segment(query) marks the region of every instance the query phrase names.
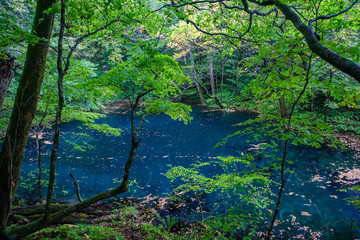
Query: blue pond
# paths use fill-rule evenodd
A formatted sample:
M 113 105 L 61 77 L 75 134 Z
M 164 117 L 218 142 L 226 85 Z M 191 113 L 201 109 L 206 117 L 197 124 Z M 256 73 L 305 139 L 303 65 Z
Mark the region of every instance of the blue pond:
M 233 124 L 242 122 L 255 116 L 241 112 L 220 112 L 194 106 L 192 114 L 194 118 L 188 125 L 175 121 L 164 115 L 149 117 L 140 134 L 142 141 L 138 149 L 136 158 L 133 163 L 130 178 L 135 181 L 139 187 L 123 196 L 142 197 L 149 194 L 163 196 L 172 191 L 172 186 L 170 182 L 164 175 L 170 167 L 179 165 L 187 166 L 198 161 L 205 161 L 212 160 L 218 156 L 237 156 L 253 146 L 245 142 L 245 137 L 237 136 L 233 138 L 222 147 L 214 148 L 215 145 L 228 135 L 240 129 Z M 344 198 L 353 197 L 355 193 L 337 191 L 348 187 L 339 181 L 339 175 L 347 169 L 354 169 L 359 167 L 357 163 L 350 152 L 338 151 L 327 148 L 316 149 L 302 146 L 293 146 L 287 155 L 295 163 L 288 167 L 294 172 L 285 174 L 287 179 L 285 192 L 280 207 L 279 219 L 290 219 L 296 216 L 296 221 L 303 225 L 329 232 L 324 239 L 355 239 L 359 232 L 350 227 L 351 219 L 357 222 L 359 218 L 354 207 L 347 204 Z M 106 123 L 113 127 L 122 129 L 122 136 L 116 137 L 88 130 L 78 122 L 63 123 L 62 132 L 57 164 L 57 187 L 55 193 L 56 201 L 76 202 L 76 190 L 69 175 L 70 172 L 76 177 L 81 188 L 81 196 L 85 199 L 103 191 L 117 186 L 116 180 L 120 180 L 123 174 L 123 169 L 130 147 L 130 117 L 128 112 L 119 110 L 119 112 L 108 114 L 107 118 L 97 120 L 98 123 Z M 29 139 L 21 175 L 25 180 L 29 173 L 37 169 L 36 147 L 34 139 Z M 87 143 L 95 147 L 84 152 L 74 149 L 70 141 L 80 144 L 83 138 L 76 133 L 83 132 L 89 134 L 91 138 L 86 139 Z M 43 169 L 48 168 L 52 144 L 43 146 Z M 30 197 L 32 190 L 20 187 L 18 193 L 20 197 Z

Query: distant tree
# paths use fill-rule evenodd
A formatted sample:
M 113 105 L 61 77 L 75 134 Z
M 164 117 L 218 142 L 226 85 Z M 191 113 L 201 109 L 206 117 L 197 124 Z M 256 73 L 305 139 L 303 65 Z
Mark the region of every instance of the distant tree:
M 169 3 L 164 5 L 161 9 L 166 8 L 168 14 L 172 14 L 197 28 L 197 30 L 212 36 L 222 36 L 231 41 L 236 41 L 235 44 L 240 43 L 237 41 L 257 41 L 257 37 L 262 36 L 270 37 L 278 28 L 281 32 L 288 26 L 287 32 L 295 30 L 302 35 L 310 50 L 316 54 L 322 59 L 360 82 L 360 66 L 356 61 L 358 54 L 358 47 L 353 46 L 352 41 L 348 42 L 348 48 L 337 48 L 338 45 L 332 43 L 333 38 L 328 38 L 331 34 L 334 27 L 341 29 L 354 29 L 356 35 L 356 24 L 359 20 L 359 15 L 355 13 L 360 9 L 358 0 L 350 1 L 342 0 L 337 4 L 333 4 L 332 0 L 323 0 L 313 1 L 267 0 L 261 1 L 253 0 L 231 1 L 213 0 L 191 1 L 174 0 Z M 201 11 L 203 13 L 201 18 L 192 17 L 197 15 Z M 290 20 L 291 24 L 287 24 Z

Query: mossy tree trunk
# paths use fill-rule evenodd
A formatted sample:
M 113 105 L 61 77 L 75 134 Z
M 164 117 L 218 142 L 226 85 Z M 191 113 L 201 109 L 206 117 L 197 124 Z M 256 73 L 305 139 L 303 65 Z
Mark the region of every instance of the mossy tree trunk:
M 16 192 L 24 153 L 25 145 L 28 137 L 28 133 L 34 117 L 38 101 L 45 70 L 47 56 L 49 47 L 49 43 L 53 27 L 54 14 L 43 13 L 58 1 L 56 0 L 38 0 L 32 30 L 40 40 L 35 44 L 29 44 L 25 63 L 23 73 L 21 77 L 16 96 L 12 113 L 5 138 L 0 153 L 0 229 L 4 229 L 6 224 L 11 207 L 12 201 Z

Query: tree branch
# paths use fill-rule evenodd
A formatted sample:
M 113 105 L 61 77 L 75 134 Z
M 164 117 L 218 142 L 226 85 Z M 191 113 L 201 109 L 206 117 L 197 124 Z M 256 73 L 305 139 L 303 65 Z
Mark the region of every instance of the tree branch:
M 236 6 L 229 6 L 227 5 L 223 2 L 222 1 L 220 2 L 225 8 L 230 9 L 244 10 L 246 12 L 250 14 L 255 14 L 261 16 L 266 16 L 277 10 L 277 8 L 274 8 L 270 10 L 267 12 L 260 12 L 256 10 L 250 10 L 249 7 L 247 0 L 242 0 L 244 7 Z
M 103 26 L 97 29 L 92 32 L 90 32 L 87 34 L 83 35 L 76 39 L 75 44 L 72 46 L 70 51 L 67 57 L 66 61 L 66 65 L 64 71 L 66 74 L 70 66 L 70 59 L 73 53 L 76 49 L 78 45 L 82 42 L 82 40 L 103 30 L 110 26 L 111 25 L 117 22 L 123 21 L 124 20 L 119 17 L 119 18 L 113 20 L 109 22 Z
M 307 26 L 303 23 L 298 15 L 292 10 L 290 6 L 283 4 L 279 1 L 276 1 L 275 4 L 286 17 L 288 19 L 292 22 L 296 29 L 301 32 L 304 36 L 309 48 L 321 58 L 325 61 L 357 80 L 360 84 L 360 65 L 338 54 L 325 46 L 319 42 L 314 33 L 313 29 L 311 25 Z
M 310 20 L 310 22 L 316 22 L 318 20 L 330 19 L 334 17 L 338 16 L 348 11 L 352 8 L 357 4 L 359 0 L 355 0 L 349 7 L 344 10 L 337 13 L 336 14 L 326 15 L 319 16 L 315 18 Z

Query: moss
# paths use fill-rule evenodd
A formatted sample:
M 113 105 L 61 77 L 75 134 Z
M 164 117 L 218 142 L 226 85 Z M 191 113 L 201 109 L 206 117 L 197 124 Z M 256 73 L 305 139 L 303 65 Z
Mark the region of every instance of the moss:
M 28 240 L 37 239 L 70 239 L 77 240 L 90 239 L 94 240 L 109 239 L 124 239 L 119 232 L 116 231 L 112 228 L 101 225 L 89 225 L 79 224 L 75 225 L 67 224 L 63 224 L 65 225 L 60 225 L 56 227 L 46 228 L 24 238 Z

